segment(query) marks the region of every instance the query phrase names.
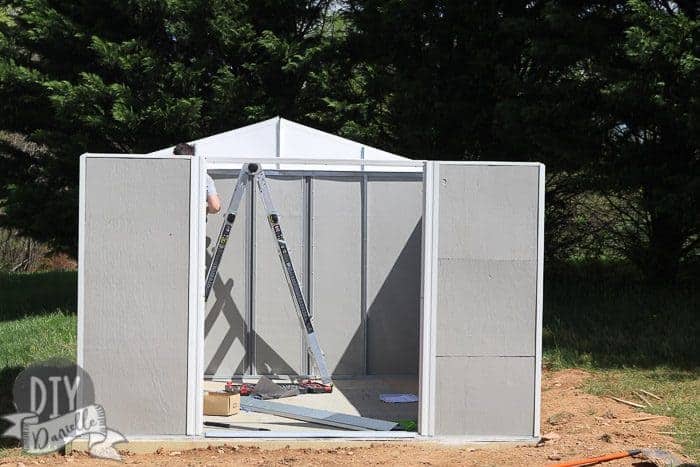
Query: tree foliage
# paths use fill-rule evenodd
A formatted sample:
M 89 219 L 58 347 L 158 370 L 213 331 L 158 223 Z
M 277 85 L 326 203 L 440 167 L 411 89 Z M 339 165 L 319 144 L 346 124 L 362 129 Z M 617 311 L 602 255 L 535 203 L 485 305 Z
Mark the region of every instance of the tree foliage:
M 676 278 L 681 260 L 697 252 L 699 228 L 700 160 L 700 52 L 698 44 L 700 26 L 693 6 L 686 7 L 687 16 L 680 5 L 670 2 L 646 3 L 639 0 L 631 0 L 627 6 L 629 26 L 625 29 L 623 39 L 615 46 L 619 50 L 615 61 L 600 64 L 599 73 L 607 77 L 600 91 L 603 102 L 600 114 L 608 133 L 599 156 L 592 159 L 592 173 L 602 190 L 628 193 L 628 202 L 614 207 L 623 221 L 612 226 L 611 231 L 620 239 L 618 243 L 624 255 L 634 261 L 656 281 L 668 281 Z
M 52 242 L 56 247 L 76 248 L 78 156 L 84 152 L 147 152 L 159 147 L 243 125 L 280 114 L 304 121 L 321 106 L 327 84 L 323 75 L 335 40 L 326 23 L 330 1 L 302 1 L 156 0 L 137 2 L 102 0 L 20 0 L 3 2 L 0 42 L 0 128 L 24 134 L 43 149 L 33 154 L 4 145 L 0 171 L 4 213 L 3 223 L 20 229 L 26 234 Z
M 680 264 L 698 255 L 698 80 L 699 68 L 697 2 L 688 1 L 638 0 L 536 0 L 527 2 L 442 0 L 149 0 L 140 2 L 109 0 L 2 0 L 0 23 L 0 129 L 23 135 L 36 145 L 31 152 L 5 143 L 0 149 L 0 196 L 4 224 L 68 250 L 75 247 L 78 154 L 87 151 L 141 152 L 280 115 L 407 155 L 426 159 L 539 160 L 548 165 L 547 255 L 551 258 L 579 255 L 618 255 L 632 260 L 652 281 L 674 280 Z
M 424 158 L 506 160 L 538 160 L 546 163 L 551 176 L 548 182 L 547 243 L 549 256 L 565 256 L 587 249 L 589 254 L 619 255 L 634 261 L 653 282 L 674 280 L 681 260 L 697 255 L 698 241 L 698 83 L 698 35 L 697 6 L 694 2 L 630 1 L 570 1 L 498 2 L 349 0 L 350 46 L 372 70 L 367 87 L 382 124 L 381 140 L 389 140 L 397 152 Z

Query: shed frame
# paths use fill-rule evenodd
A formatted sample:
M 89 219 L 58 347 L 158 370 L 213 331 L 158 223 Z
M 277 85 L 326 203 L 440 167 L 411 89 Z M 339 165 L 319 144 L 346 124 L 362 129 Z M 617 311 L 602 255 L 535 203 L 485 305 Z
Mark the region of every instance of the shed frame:
M 86 153 L 81 156 L 80 173 L 79 215 L 77 361 L 80 366 L 84 364 L 85 302 L 85 246 L 86 194 L 84 188 L 86 181 L 86 159 L 91 158 L 155 159 L 191 159 L 190 217 L 199 221 L 189 224 L 190 237 L 197 240 L 190 242 L 189 261 L 190 280 L 188 293 L 190 309 L 197 312 L 189 314 L 187 352 L 188 357 L 187 382 L 187 409 L 186 436 L 201 437 L 205 435 L 203 421 L 204 327 L 205 308 L 204 297 L 205 265 L 205 175 L 207 171 L 238 170 L 244 162 L 256 162 L 262 164 L 264 170 L 274 173 L 299 173 L 312 176 L 319 173 L 360 174 L 378 170 L 390 177 L 423 173 L 423 201 L 420 318 L 418 437 L 435 437 L 436 351 L 437 265 L 440 165 L 487 166 L 520 166 L 537 167 L 539 172 L 537 234 L 536 322 L 535 337 L 535 376 L 533 436 L 469 436 L 459 437 L 464 441 L 532 441 L 540 436 L 540 421 L 541 376 L 544 243 L 544 164 L 528 162 L 489 162 L 481 161 L 447 162 L 419 160 L 381 160 L 322 158 L 315 159 L 280 158 L 279 154 L 268 157 L 229 157 L 218 155 L 177 156 L 158 154 L 128 154 Z M 265 436 L 258 431 L 237 432 L 236 437 L 260 438 Z M 386 433 L 362 432 L 364 439 L 391 437 Z M 129 435 L 131 439 L 153 438 L 152 435 Z M 346 438 L 357 438 L 361 435 L 356 432 Z M 280 438 L 279 433 L 269 437 Z

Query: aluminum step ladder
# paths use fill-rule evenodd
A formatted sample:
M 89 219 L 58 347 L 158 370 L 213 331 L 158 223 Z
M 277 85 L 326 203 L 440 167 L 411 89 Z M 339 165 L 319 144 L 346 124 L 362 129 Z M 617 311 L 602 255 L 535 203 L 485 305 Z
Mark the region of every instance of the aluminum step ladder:
M 246 190 L 251 176 L 261 195 L 261 199 L 266 211 L 268 221 L 274 237 L 277 250 L 298 316 L 306 333 L 306 341 L 309 349 L 314 359 L 323 383 L 327 385 L 333 384 L 327 368 L 324 354 L 321 349 L 317 336 L 314 330 L 311 318 L 301 290 L 301 286 L 296 275 L 279 220 L 280 216 L 273 203 L 270 190 L 263 170 L 258 164 L 254 163 L 243 164 L 227 210 L 224 217 L 224 222 L 221 228 L 212 260 L 207 273 L 205 288 L 205 301 L 209 297 L 232 227 L 237 215 L 241 200 Z

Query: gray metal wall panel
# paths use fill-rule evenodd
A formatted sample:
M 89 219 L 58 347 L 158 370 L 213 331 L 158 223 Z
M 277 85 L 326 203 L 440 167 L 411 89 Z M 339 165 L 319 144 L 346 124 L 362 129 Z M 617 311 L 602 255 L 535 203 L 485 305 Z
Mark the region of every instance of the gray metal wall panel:
M 364 373 L 364 333 L 361 298 L 362 280 L 362 245 L 361 182 L 359 178 L 328 179 L 316 178 L 312 181 L 313 275 L 313 311 L 314 323 L 330 371 L 337 375 L 355 375 Z
M 313 297 L 309 304 L 330 368 L 338 375 L 363 374 L 367 363 L 372 374 L 413 374 L 417 373 L 420 279 L 420 227 L 422 183 L 416 179 L 408 181 L 371 176 L 368 189 L 367 304 L 369 319 L 369 348 L 365 350 L 365 333 L 361 305 L 362 269 L 362 229 L 360 177 L 316 176 L 313 180 L 312 235 L 314 246 L 312 267 L 314 272 Z M 297 320 L 260 200 L 256 204 L 255 288 L 253 330 L 256 334 L 256 365 L 259 373 L 293 373 L 305 371 L 301 328 Z M 205 364 L 208 376 L 223 377 L 244 373 L 245 348 L 246 278 L 245 224 L 250 221 L 244 200 L 223 259 L 208 308 L 205 345 Z M 306 246 L 302 244 L 304 224 L 311 215 L 304 203 L 302 178 L 268 176 L 274 201 L 282 217 L 282 223 L 302 285 L 307 285 L 304 279 Z M 215 177 L 225 210 L 236 176 L 219 173 Z M 221 216 L 208 216 L 207 235 L 215 242 L 221 223 Z
M 441 164 L 439 194 L 438 287 L 436 318 L 436 340 L 437 362 L 436 433 L 440 435 L 492 435 L 533 436 L 534 408 L 536 327 L 537 230 L 539 173 L 538 167 L 522 166 L 480 166 Z
M 88 158 L 86 162 L 84 274 L 84 365 L 94 381 L 96 402 L 104 406 L 110 426 L 127 435 L 186 434 L 187 361 L 190 171 L 190 161 L 181 159 Z
M 246 327 L 247 305 L 246 301 L 248 284 L 246 265 L 248 254 L 247 232 L 249 231 L 250 185 L 242 201 L 218 270 L 218 274 L 206 305 L 204 363 L 206 377 L 229 378 L 235 374 L 239 375 L 246 373 Z M 221 174 L 213 176 L 222 204 L 222 212 L 216 215 L 208 214 L 206 231 L 207 237 L 207 269 L 210 262 L 224 217 L 223 214 L 227 209 L 237 178 L 236 173 L 225 175 Z
M 537 260 L 538 167 L 526 166 L 473 166 L 440 164 L 440 199 L 439 258 L 463 258 L 493 260 Z
M 303 356 L 302 330 L 274 243 L 273 238 L 257 188 L 256 193 L 255 243 L 254 312 L 253 327 L 255 334 L 255 366 L 258 374 L 303 374 Z M 300 284 L 305 285 L 303 267 L 305 254 L 303 242 L 305 205 L 304 200 L 304 180 L 300 177 L 287 178 L 277 177 L 267 177 L 274 203 L 280 215 L 280 222 Z
M 462 355 L 483 356 L 488 355 L 529 356 L 535 353 L 537 249 L 538 168 L 525 166 L 471 166 L 442 164 L 440 168 L 440 217 L 438 250 L 438 272 L 437 355 Z
M 420 291 L 421 267 L 420 263 L 421 251 L 422 181 L 392 181 L 370 178 L 367 189 L 367 318 L 368 374 L 418 374 Z
M 537 266 L 535 261 L 490 261 L 482 260 L 442 258 L 438 262 L 438 286 L 437 355 L 489 356 L 535 356 L 536 297 L 536 280 Z
M 535 365 L 535 357 L 438 357 L 436 371 L 436 434 L 441 435 L 499 436 L 532 436 L 533 432 L 534 406 L 533 402 Z

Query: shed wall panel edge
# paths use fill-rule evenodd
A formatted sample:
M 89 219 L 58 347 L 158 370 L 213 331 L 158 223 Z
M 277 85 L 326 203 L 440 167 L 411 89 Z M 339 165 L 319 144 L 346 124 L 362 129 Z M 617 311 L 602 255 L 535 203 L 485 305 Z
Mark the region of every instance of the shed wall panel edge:
M 190 201 L 191 159 L 121 158 L 86 158 L 83 277 L 84 281 L 84 332 L 82 350 L 84 367 L 94 380 L 96 401 L 104 406 L 110 425 L 125 434 L 185 434 L 187 430 L 189 281 L 190 237 Z

